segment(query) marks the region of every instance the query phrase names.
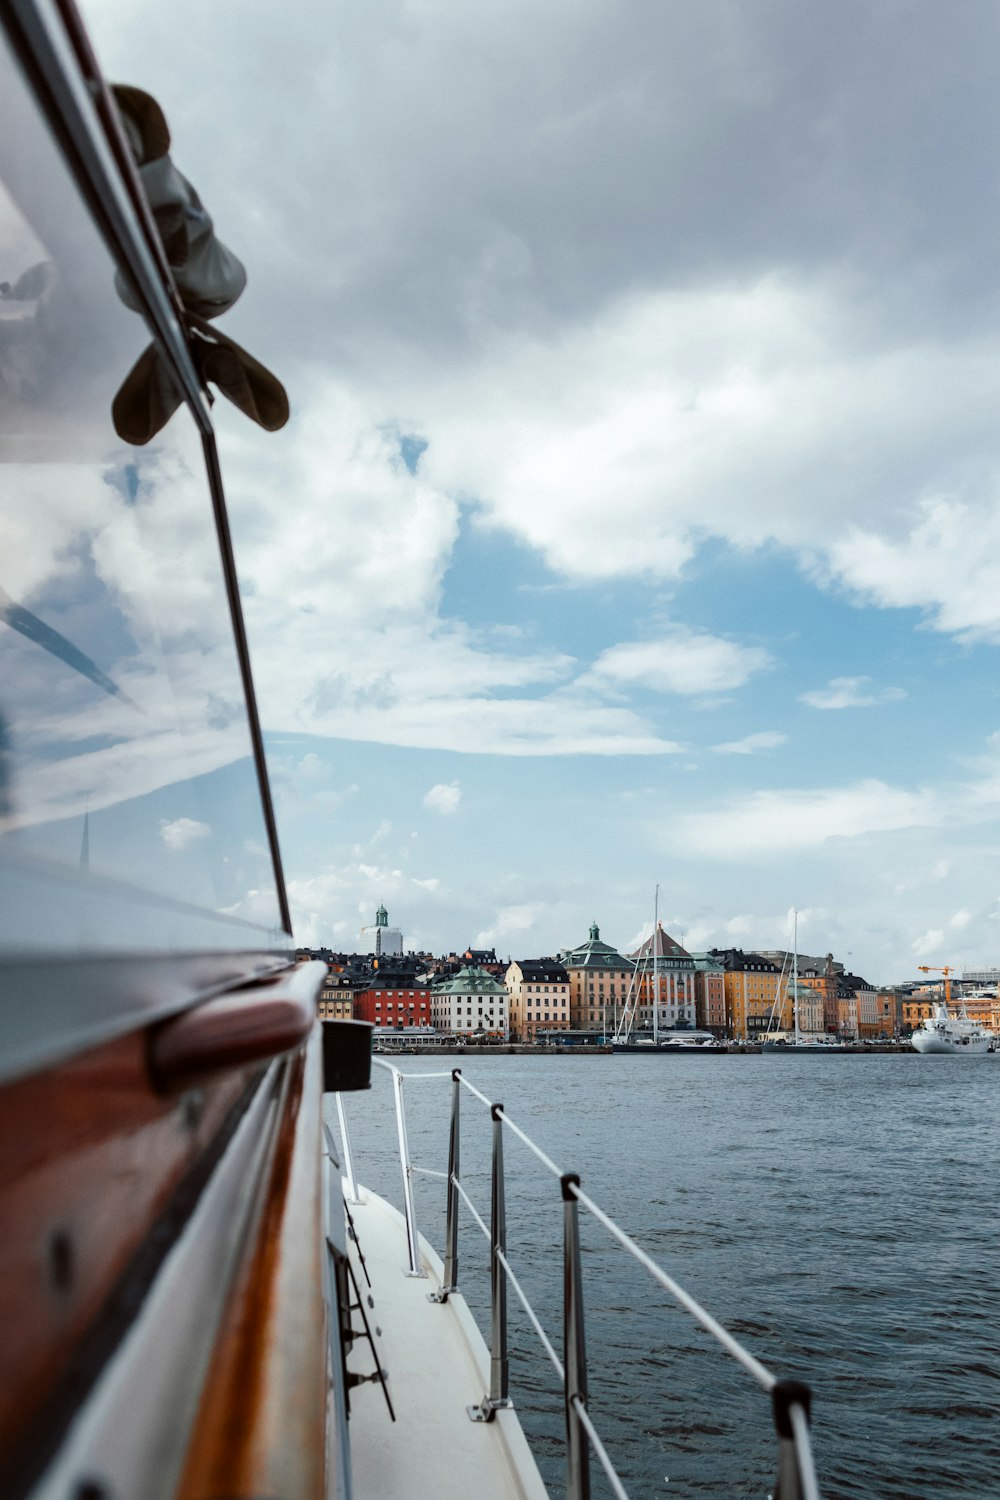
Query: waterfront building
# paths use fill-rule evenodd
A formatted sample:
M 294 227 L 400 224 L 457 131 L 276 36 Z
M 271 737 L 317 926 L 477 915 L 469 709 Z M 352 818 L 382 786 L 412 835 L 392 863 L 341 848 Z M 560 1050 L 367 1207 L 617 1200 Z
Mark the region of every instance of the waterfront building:
M 462 1034 L 484 1033 L 495 1038 L 506 1040 L 509 1034 L 508 992 L 503 982 L 481 968 L 468 966 L 455 973 L 434 981 L 431 987 L 431 1022 L 439 1032 Z
M 876 1039 L 885 1029 L 882 1011 L 878 998 L 878 991 L 859 976 L 846 972 L 839 979 L 839 989 L 851 992 L 854 998 L 854 1012 L 852 1017 L 849 1009 L 841 1018 L 841 1023 L 854 1026 L 853 1035 L 860 1039 Z M 842 1030 L 841 1035 L 847 1036 Z
M 903 1026 L 902 1009 L 902 991 L 897 987 L 888 987 L 877 990 L 876 999 L 880 1017 L 880 1034 L 884 1032 L 888 1037 L 899 1036 Z
M 800 1036 L 822 1036 L 824 1032 L 824 1011 L 822 994 L 800 981 L 796 992 L 795 979 L 788 979 L 789 1008 L 791 1012 L 789 1035 L 794 1029 L 795 1012 L 797 1008 Z
M 509 958 L 506 963 L 498 959 L 494 948 L 480 950 L 469 947 L 461 956 L 463 964 L 480 968 L 498 978 L 503 978 L 509 963 Z
M 711 949 L 709 955 L 723 966 L 727 1021 L 731 1035 L 738 1040 L 757 1041 L 769 1030 L 791 1031 L 794 1025 L 790 999 L 787 992 L 791 981 L 783 978 L 781 968 L 761 955 L 731 948 L 723 950 Z
M 815 956 L 799 952 L 797 956 L 797 962 L 800 973 L 809 970 L 819 973 L 824 972 L 828 961 L 832 963 L 833 971 L 837 976 L 845 973 L 845 966 L 842 962 L 832 959 L 832 955 Z M 779 968 L 791 972 L 795 955 L 792 950 L 770 950 L 761 949 L 755 950 L 759 956 L 773 963 Z
M 822 1032 L 835 1036 L 845 1036 L 841 1029 L 842 1021 L 850 1022 L 850 1001 L 844 1006 L 838 993 L 838 969 L 830 953 L 820 963 L 810 959 L 804 967 L 800 959 L 799 976 L 803 985 L 816 991 L 822 996 L 823 1012 Z
M 365 987 L 356 992 L 354 1004 L 354 1018 L 379 1026 L 406 1028 L 429 1025 L 431 1021 L 431 1007 L 427 983 L 412 976 L 398 975 L 386 972 L 372 973 Z
M 992 1031 L 1000 1037 L 1000 997 L 995 993 L 988 993 L 971 995 L 958 996 L 958 1003 L 964 1005 L 969 1019 L 985 1029 Z
M 363 981 L 332 969 L 324 980 L 318 999 L 318 1012 L 321 1019 L 337 1020 L 354 1018 L 354 1002 L 356 990 Z
M 401 929 L 388 927 L 388 915 L 384 904 L 379 904 L 374 924 L 361 928 L 361 953 L 373 954 L 378 957 L 385 955 L 403 955 L 403 941 Z
M 709 953 L 692 953 L 691 958 L 695 971 L 695 1022 L 697 1029 L 711 1031 L 721 1038 L 729 1035 L 726 1007 L 725 988 L 725 971 L 723 965 Z
M 932 1018 L 937 1007 L 942 1003 L 943 991 L 940 987 L 932 992 L 929 988 L 922 988 L 919 992 L 915 991 L 901 996 L 902 1032 L 907 1033 L 918 1028 L 923 1020 Z
M 655 931 L 630 957 L 635 973 L 635 987 L 638 999 L 637 1023 L 640 1030 L 653 1030 L 653 1006 L 656 1005 L 656 1028 L 668 1030 L 694 1028 L 696 1020 L 696 969 L 691 955 L 657 923 Z M 654 998 L 654 973 L 657 994 Z
M 507 968 L 504 982 L 509 996 L 509 1025 L 511 1038 L 534 1043 L 539 1028 L 545 1031 L 568 1030 L 570 1026 L 570 981 L 565 965 L 552 958 L 514 960 Z
M 633 973 L 633 963 L 600 939 L 598 924 L 591 924 L 588 941 L 574 948 L 561 952 L 559 957 L 569 976 L 571 1029 L 583 1031 L 599 1028 L 610 1033 L 615 1030 L 622 1015 Z
M 997 989 L 1000 985 L 1000 968 L 994 966 L 962 970 L 962 983 L 971 983 L 979 987 Z

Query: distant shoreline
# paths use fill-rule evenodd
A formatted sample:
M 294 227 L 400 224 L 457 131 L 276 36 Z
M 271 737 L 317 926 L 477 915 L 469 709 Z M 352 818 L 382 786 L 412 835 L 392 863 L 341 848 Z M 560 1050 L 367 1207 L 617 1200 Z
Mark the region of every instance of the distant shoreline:
M 763 1047 L 758 1044 L 726 1047 L 652 1048 L 617 1053 L 613 1048 L 597 1045 L 540 1045 L 507 1043 L 492 1045 L 422 1045 L 418 1047 L 375 1048 L 373 1056 L 391 1059 L 396 1056 L 450 1056 L 470 1058 L 496 1055 L 530 1057 L 566 1056 L 571 1057 L 674 1057 L 708 1056 L 715 1057 L 763 1055 Z M 899 1054 L 920 1055 L 906 1042 L 879 1044 L 849 1044 L 842 1046 L 818 1046 L 801 1055 L 872 1055 Z M 770 1049 L 768 1055 L 798 1052 L 794 1047 Z

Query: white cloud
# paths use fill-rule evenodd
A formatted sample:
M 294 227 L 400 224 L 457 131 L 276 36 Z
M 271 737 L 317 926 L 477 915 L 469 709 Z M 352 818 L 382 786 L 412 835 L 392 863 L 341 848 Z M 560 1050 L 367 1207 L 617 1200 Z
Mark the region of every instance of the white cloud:
M 787 742 L 787 734 L 775 731 L 763 731 L 750 734 L 739 740 L 717 744 L 711 748 L 715 753 L 725 754 L 750 755 L 763 750 L 773 749 Z
M 930 956 L 938 952 L 944 943 L 945 935 L 943 929 L 929 929 L 912 942 L 913 953 L 920 958 Z
M 828 550 L 830 574 L 862 602 L 897 608 L 918 607 L 927 611 L 935 628 L 968 641 L 1000 641 L 1000 509 L 995 482 L 968 493 L 915 498 L 909 527 L 889 529 L 890 517 L 885 518 L 882 528 L 853 524 Z
M 174 820 L 161 819 L 159 825 L 161 838 L 168 848 L 177 851 L 182 850 L 208 837 L 211 833 L 211 827 L 205 823 L 186 817 L 182 817 Z
M 439 783 L 429 789 L 423 798 L 422 805 L 426 808 L 436 811 L 444 815 L 453 815 L 457 810 L 461 800 L 461 790 L 460 785 L 457 781 L 447 784 Z
M 750 677 L 771 665 L 771 655 L 761 648 L 744 646 L 721 637 L 676 625 L 657 639 L 643 642 L 626 642 L 610 647 L 599 656 L 587 681 L 606 681 L 615 685 L 647 688 L 658 692 L 688 695 L 701 695 L 727 691 L 742 686 Z
M 670 839 L 678 837 L 706 858 L 743 860 L 749 856 L 762 860 L 821 845 L 829 841 L 934 824 L 940 820 L 940 811 L 930 793 L 902 791 L 873 778 L 849 786 L 807 790 L 763 790 L 715 809 L 680 816 L 670 831 Z
M 949 920 L 949 927 L 954 930 L 962 930 L 969 926 L 972 919 L 972 915 L 967 909 L 960 909 L 953 914 Z
M 826 687 L 801 694 L 798 700 L 811 707 L 821 710 L 836 710 L 848 708 L 875 706 L 900 701 L 906 697 L 905 690 L 896 687 L 872 688 L 872 679 L 867 676 L 842 676 L 830 679 Z
M 544 911 L 544 905 L 540 903 L 527 903 L 502 907 L 498 912 L 494 924 L 478 933 L 472 946 L 482 948 L 494 947 L 500 942 L 513 936 L 531 931 Z

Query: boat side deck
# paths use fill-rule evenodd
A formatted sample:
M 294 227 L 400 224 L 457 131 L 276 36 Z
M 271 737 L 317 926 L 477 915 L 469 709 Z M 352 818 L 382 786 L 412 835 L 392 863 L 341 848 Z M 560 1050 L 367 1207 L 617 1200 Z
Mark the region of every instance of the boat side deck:
M 421 1239 L 420 1248 L 426 1279 L 408 1276 L 404 1218 L 384 1200 L 361 1188 L 361 1204 L 351 1204 L 351 1215 L 372 1284 L 373 1310 L 367 1309 L 371 1325 L 382 1330 L 376 1341 L 382 1366 L 386 1368 L 397 1421 L 392 1424 L 380 1385 L 371 1382 L 352 1389 L 350 1422 L 351 1456 L 355 1493 L 393 1500 L 397 1496 L 432 1496 L 439 1500 L 546 1500 L 547 1493 L 514 1409 L 498 1412 L 492 1423 L 473 1423 L 465 1408 L 479 1403 L 488 1387 L 489 1354 L 465 1301 L 457 1292 L 444 1305 L 429 1302 L 427 1295 L 441 1287 L 443 1266 L 429 1245 Z M 369 1375 L 373 1366 L 371 1349 L 366 1340 L 356 1340 L 348 1361 L 349 1371 Z M 353 1242 L 349 1251 L 363 1297 L 368 1290 Z

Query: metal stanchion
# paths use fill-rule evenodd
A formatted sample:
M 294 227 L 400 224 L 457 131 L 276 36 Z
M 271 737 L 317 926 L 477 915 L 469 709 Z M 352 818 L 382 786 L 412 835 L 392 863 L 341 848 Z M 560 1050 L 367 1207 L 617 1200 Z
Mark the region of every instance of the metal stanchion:
M 394 1069 L 392 1073 L 395 1097 L 397 1132 L 403 1180 L 405 1219 L 408 1246 L 409 1266 L 406 1275 L 417 1278 L 425 1278 L 426 1274 L 421 1267 L 412 1188 L 412 1168 L 408 1150 L 403 1099 L 403 1075 Z
M 348 1192 L 348 1201 L 355 1205 L 360 1203 L 359 1191 L 355 1174 L 346 1117 L 341 1093 L 337 1092 L 334 1096 L 337 1110 L 340 1139 L 342 1148 L 344 1171 L 347 1180 Z
M 772 1389 L 773 1414 L 778 1438 L 778 1474 L 774 1492 L 775 1500 L 810 1500 L 809 1488 L 804 1484 L 796 1448 L 792 1414 L 792 1407 L 800 1408 L 808 1424 L 811 1402 L 810 1388 L 802 1382 L 787 1379 L 778 1381 Z
M 587 1435 L 577 1412 L 576 1403 L 587 1406 L 587 1372 L 579 1224 L 579 1206 L 571 1188 L 581 1185 L 578 1174 L 568 1173 L 560 1177 L 564 1206 L 564 1343 L 566 1442 L 567 1452 L 567 1500 L 590 1500 L 590 1455 Z
M 449 1141 L 446 1228 L 446 1250 L 444 1264 L 443 1283 L 438 1291 L 429 1294 L 429 1301 L 440 1303 L 446 1302 L 450 1293 L 458 1289 L 458 1220 L 459 1204 L 458 1183 L 460 1175 L 460 1124 L 461 1070 L 455 1068 L 452 1072 L 453 1088 Z
M 507 1314 L 507 1277 L 499 1256 L 506 1256 L 506 1235 L 502 1105 L 494 1103 L 490 1108 L 493 1125 L 492 1148 L 491 1226 L 491 1331 L 490 1390 L 479 1405 L 466 1408 L 473 1421 L 491 1421 L 497 1410 L 513 1406 L 509 1396 L 509 1364 Z

